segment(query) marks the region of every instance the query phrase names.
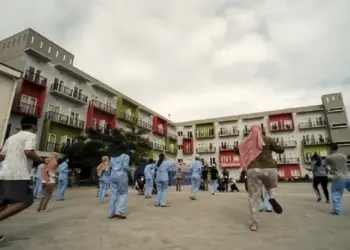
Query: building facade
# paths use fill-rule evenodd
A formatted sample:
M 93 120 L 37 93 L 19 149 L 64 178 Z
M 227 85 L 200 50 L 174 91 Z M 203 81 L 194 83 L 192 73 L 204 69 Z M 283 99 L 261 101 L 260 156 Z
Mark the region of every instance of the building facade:
M 200 153 L 207 165 L 215 165 L 222 169 L 227 169 L 231 172 L 231 177 L 238 179 L 241 171 L 239 161 L 239 157 L 232 152 L 232 149 L 249 134 L 249 130 L 251 126 L 256 124 L 260 125 L 266 135 L 275 139 L 277 143 L 285 148 L 285 153 L 281 155 L 274 154 L 274 158 L 279 166 L 279 174 L 281 178 L 287 179 L 300 178 L 311 174 L 307 169 L 310 165 L 311 161 L 311 157 L 315 152 L 322 156 L 326 156 L 330 153 L 329 146 L 330 142 L 337 142 L 339 146 L 340 151 L 348 155 L 350 154 L 350 131 L 342 95 L 341 93 L 335 93 L 322 96 L 322 104 L 320 105 L 264 112 L 226 117 L 184 122 L 177 124 L 177 130 L 179 150 L 177 157 L 178 162 L 183 162 L 187 163 L 194 159 L 194 153 Z
M 160 152 L 164 152 L 169 159 L 175 159 L 177 151 L 177 141 L 175 124 L 160 115 L 75 67 L 73 54 L 31 29 L 27 29 L 10 37 L 0 41 L 0 62 L 23 72 L 22 77 L 18 81 L 10 116 L 5 132 L 7 136 L 16 133 L 20 127 L 20 121 L 23 116 L 32 115 L 39 117 L 38 146 L 40 155 L 46 156 L 54 152 L 60 152 L 62 147 L 73 142 L 74 138 L 87 133 L 92 130 L 98 133 L 109 134 L 112 128 L 121 128 L 128 130 L 135 129 L 136 131 L 143 130 L 147 132 L 145 136 L 150 139 L 152 149 L 147 156 L 155 158 Z

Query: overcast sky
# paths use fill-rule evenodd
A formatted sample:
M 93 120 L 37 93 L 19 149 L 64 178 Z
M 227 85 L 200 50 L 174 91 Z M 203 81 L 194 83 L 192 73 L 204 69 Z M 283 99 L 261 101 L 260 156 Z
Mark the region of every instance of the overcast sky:
M 81 69 L 163 115 L 171 114 L 171 120 L 180 121 L 230 115 L 307 105 L 320 104 L 322 94 L 342 91 L 348 108 L 350 99 L 350 0 L 295 0 L 291 1 L 275 0 L 115 0 L 38 0 L 34 1 L 20 0 L 5 0 L 1 2 L 0 17 L 0 37 L 3 38 L 30 27 L 62 46 L 75 55 L 75 66 Z

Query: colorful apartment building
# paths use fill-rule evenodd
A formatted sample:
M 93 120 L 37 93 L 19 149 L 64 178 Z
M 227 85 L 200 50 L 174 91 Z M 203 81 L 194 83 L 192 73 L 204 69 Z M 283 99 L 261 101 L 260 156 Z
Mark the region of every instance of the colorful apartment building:
M 175 159 L 177 151 L 177 141 L 175 124 L 160 115 L 75 67 L 73 54 L 31 29 L 28 29 L 0 41 L 0 62 L 23 72 L 18 84 L 14 98 L 12 110 L 5 133 L 7 137 L 17 132 L 20 127 L 20 121 L 23 116 L 34 115 L 39 118 L 38 144 L 39 152 L 43 157 L 53 152 L 60 152 L 63 146 L 72 143 L 77 136 L 86 134 L 92 131 L 108 135 L 112 129 L 117 128 L 142 130 L 146 131 L 145 137 L 149 138 L 151 142 L 149 156 L 156 158 L 160 152 L 165 152 L 168 159 Z
M 196 152 L 201 154 L 206 164 L 211 165 L 215 165 L 222 169 L 228 169 L 231 173 L 232 177 L 238 178 L 241 170 L 239 162 L 239 157 L 232 152 L 233 148 L 248 135 L 251 125 L 256 124 L 260 125 L 265 134 L 275 139 L 277 143 L 285 148 L 285 153 L 281 155 L 274 154 L 274 158 L 279 166 L 279 174 L 281 178 L 290 179 L 304 177 L 307 173 L 310 177 L 311 173 L 307 169 L 311 162 L 311 157 L 315 152 L 322 156 L 326 156 L 330 153 L 329 149 L 329 145 L 331 141 L 339 143 L 341 151 L 348 155 L 350 154 L 350 133 L 349 126 L 344 104 L 343 98 L 341 93 L 323 95 L 321 99 L 322 104 L 312 106 L 240 115 L 227 117 L 223 117 L 178 123 L 177 128 L 179 151 L 177 156 L 178 162 L 190 162 L 193 158 Z

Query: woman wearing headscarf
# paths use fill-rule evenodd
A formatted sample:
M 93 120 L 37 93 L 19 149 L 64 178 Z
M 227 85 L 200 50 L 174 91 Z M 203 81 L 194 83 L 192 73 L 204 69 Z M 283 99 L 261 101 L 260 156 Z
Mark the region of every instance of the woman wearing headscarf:
M 107 189 L 108 191 L 109 181 L 109 173 L 110 175 L 109 166 L 109 157 L 107 156 L 103 156 L 102 159 L 102 161 L 97 168 L 97 174 L 99 178 L 99 186 L 98 203 L 101 204 L 102 204 L 106 195 Z
M 127 153 L 126 155 L 127 149 L 126 145 L 123 143 L 119 146 L 115 155 L 111 158 L 109 163 L 110 179 L 111 194 L 110 201 L 110 214 L 109 218 L 111 219 L 113 218 L 126 219 L 125 210 L 127 205 L 128 197 L 128 173 L 130 173 L 130 157 Z M 118 208 L 115 206 L 118 200 Z
M 45 159 L 45 164 L 41 169 L 40 174 L 42 181 L 42 192 L 43 196 L 39 204 L 39 206 L 37 210 L 38 212 L 43 211 L 47 212 L 48 211 L 47 206 L 52 196 L 53 191 L 56 185 L 56 176 L 57 166 L 58 154 L 54 153 L 50 156 L 50 157 Z
M 280 154 L 284 152 L 284 149 L 280 146 L 271 138 L 263 135 L 261 127 L 258 125 L 253 125 L 248 136 L 241 142 L 239 146 L 234 149 L 234 153 L 239 154 L 241 167 L 247 170 L 247 179 L 249 199 L 249 207 L 251 215 L 250 231 L 257 231 L 258 227 L 258 223 L 257 214 L 263 186 L 268 190 L 270 198 L 269 202 L 276 213 L 282 213 L 282 208 L 276 200 L 276 192 L 275 192 L 278 182 L 278 178 L 277 165 L 272 156 L 272 151 Z
M 58 176 L 58 181 L 56 197 L 57 197 L 57 201 L 63 201 L 64 199 L 64 195 L 68 185 L 68 181 L 69 177 L 68 176 L 69 172 L 68 165 L 68 159 L 66 159 L 59 165 L 57 170 Z
M 174 163 L 170 161 L 166 161 L 165 156 L 162 152 L 159 156 L 159 160 L 156 164 L 156 180 L 157 192 L 157 196 L 155 204 L 156 207 L 169 207 L 167 204 L 167 198 L 169 182 L 169 172 L 174 165 Z

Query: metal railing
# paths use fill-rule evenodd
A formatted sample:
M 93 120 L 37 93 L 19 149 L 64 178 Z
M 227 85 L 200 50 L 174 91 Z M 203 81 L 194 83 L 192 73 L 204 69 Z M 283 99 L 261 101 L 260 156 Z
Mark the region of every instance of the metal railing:
M 220 151 L 230 151 L 234 150 L 234 148 L 238 145 L 221 145 L 219 148 Z
M 77 100 L 81 102 L 86 103 L 88 102 L 88 98 L 86 95 L 82 94 L 77 91 L 74 91 L 74 90 L 62 85 L 58 83 L 55 83 L 51 84 L 51 89 L 52 91 L 60 93 L 75 100 Z
M 46 113 L 46 119 L 69 126 L 77 128 L 84 129 L 85 123 L 85 121 L 77 119 L 74 118 L 63 114 L 52 112 L 54 111 L 50 111 Z
M 223 137 L 226 136 L 238 136 L 240 133 L 240 131 L 236 129 L 229 130 L 223 129 L 225 130 L 220 130 L 218 133 L 218 135 Z
M 215 137 L 215 134 L 210 132 L 197 132 L 196 134 L 196 138 L 210 138 Z
M 24 76 L 25 79 L 32 82 L 42 86 L 46 86 L 47 82 L 47 78 L 44 77 L 39 74 L 35 73 L 37 72 L 31 71 L 27 69 Z
M 291 140 L 289 141 L 281 141 L 277 142 L 278 145 L 282 147 L 296 147 L 297 145 L 297 141 L 295 140 Z
M 293 125 L 287 124 L 283 125 L 274 125 L 270 126 L 270 131 L 272 132 L 285 131 L 289 131 L 294 129 Z
M 162 145 L 157 143 L 153 143 L 153 148 L 157 150 L 165 151 L 165 145 Z
M 325 137 L 321 137 L 321 138 L 304 139 L 302 141 L 303 145 L 307 146 L 310 145 L 321 145 L 330 144 L 331 142 L 330 138 Z
M 152 130 L 152 124 L 149 123 L 141 119 L 138 119 L 137 124 L 138 122 L 138 125 L 149 130 Z
M 126 120 L 134 123 L 137 123 L 137 119 L 138 120 L 135 116 L 127 114 L 128 113 L 122 112 L 121 113 L 121 117 Z
M 32 105 L 22 102 L 20 102 L 19 105 L 13 106 L 12 110 L 17 113 L 39 117 L 40 117 L 42 109 L 40 107 Z
M 116 108 L 115 108 L 110 105 L 108 105 L 97 100 L 91 100 L 90 103 L 91 104 L 95 107 L 103 111 L 111 114 L 114 115 L 116 114 Z
M 198 147 L 200 148 L 196 148 L 196 152 L 199 153 L 211 153 L 216 152 L 216 147 Z
M 298 125 L 299 129 L 305 129 L 320 128 L 325 127 L 327 126 L 327 122 L 324 120 L 318 120 L 316 121 L 303 123 L 299 123 Z
M 281 158 L 275 159 L 278 165 L 279 164 L 296 164 L 300 163 L 300 161 L 298 157 L 293 157 L 291 158 Z

